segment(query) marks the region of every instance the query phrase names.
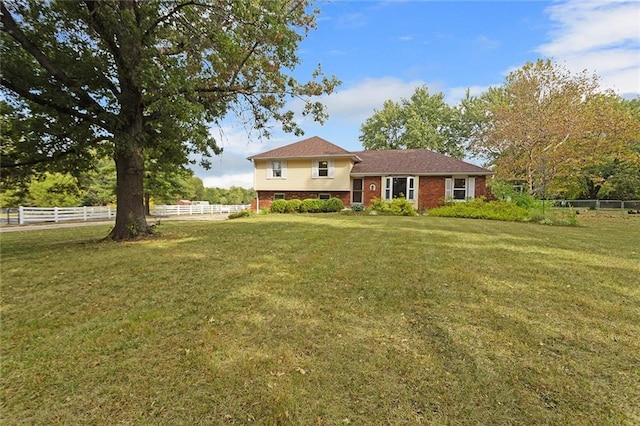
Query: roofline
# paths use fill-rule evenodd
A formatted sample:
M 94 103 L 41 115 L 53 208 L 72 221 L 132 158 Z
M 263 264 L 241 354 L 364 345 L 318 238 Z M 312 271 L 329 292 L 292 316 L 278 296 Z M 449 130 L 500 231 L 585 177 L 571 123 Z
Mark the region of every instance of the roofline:
M 344 154 L 337 154 L 315 155 L 310 155 L 302 156 L 298 155 L 296 156 L 270 156 L 266 157 L 258 156 L 259 154 L 255 156 L 247 157 L 247 160 L 251 161 L 258 160 L 277 160 L 281 159 L 285 160 L 294 159 L 332 158 L 348 158 L 352 159 L 357 162 L 363 161 L 356 155 L 352 153 L 346 153 Z
M 447 172 L 427 173 L 397 172 L 368 172 L 350 173 L 350 176 L 362 177 L 373 176 L 403 176 L 407 175 L 418 176 L 446 176 L 467 175 L 488 176 L 497 174 L 496 172 L 490 171 L 459 171 L 455 172 Z

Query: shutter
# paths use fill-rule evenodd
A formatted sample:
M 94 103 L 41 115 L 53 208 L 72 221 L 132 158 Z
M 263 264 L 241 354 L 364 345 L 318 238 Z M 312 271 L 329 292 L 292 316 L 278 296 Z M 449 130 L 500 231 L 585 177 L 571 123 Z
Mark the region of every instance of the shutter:
M 411 201 L 415 201 L 415 178 L 413 177 L 407 177 L 407 199 Z
M 333 178 L 335 174 L 334 167 L 334 160 L 329 160 L 328 163 L 328 176 L 329 178 Z
M 267 164 L 267 170 L 266 168 L 267 174 L 267 179 L 269 179 L 273 177 L 273 163 L 272 161 L 268 161 Z
M 474 199 L 475 197 L 475 177 L 469 177 L 468 179 L 467 186 L 468 184 L 467 193 L 467 198 Z
M 390 200 L 393 198 L 392 193 L 392 189 L 393 181 L 391 177 L 386 177 L 384 180 L 384 189 L 383 187 L 384 192 L 383 192 L 385 201 L 386 200 Z
M 287 175 L 287 161 L 281 161 L 281 177 L 282 179 L 286 179 Z
M 453 179 L 451 178 L 446 178 L 445 183 L 445 201 L 449 201 L 453 199 Z
M 318 178 L 319 176 L 318 168 L 319 166 L 319 161 L 317 160 L 312 160 L 312 178 Z

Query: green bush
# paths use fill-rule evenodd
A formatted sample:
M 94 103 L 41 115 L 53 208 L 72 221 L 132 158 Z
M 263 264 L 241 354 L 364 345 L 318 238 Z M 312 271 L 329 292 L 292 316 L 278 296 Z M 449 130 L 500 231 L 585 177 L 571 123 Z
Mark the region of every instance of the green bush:
M 574 210 L 560 210 L 547 208 L 546 210 L 536 209 L 529 210 L 529 216 L 526 220 L 531 222 L 545 225 L 566 226 L 577 226 L 578 223 L 577 216 Z
M 526 220 L 529 216 L 528 210 L 515 204 L 515 203 L 503 200 L 486 202 L 480 198 L 464 202 L 457 202 L 448 204 L 448 205 L 428 210 L 429 216 L 444 217 L 451 217 L 483 219 L 510 221 L 519 221 Z
M 298 211 L 305 213 L 317 213 L 322 212 L 325 202 L 324 200 L 316 199 L 306 199 L 302 201 Z
M 276 200 L 271 204 L 270 211 L 272 213 L 285 213 L 287 208 L 287 201 L 285 200 Z
M 361 212 L 365 210 L 365 206 L 362 204 L 352 204 L 351 206 L 351 210 L 355 212 Z
M 300 205 L 302 204 L 302 201 L 298 199 L 292 199 L 287 201 L 287 204 L 285 210 L 286 213 L 292 213 L 299 212 Z
M 416 216 L 417 214 L 412 204 L 404 198 L 398 198 L 388 201 L 375 198 L 367 209 L 368 214 L 378 214 L 400 216 Z
M 342 201 L 338 198 L 331 198 L 325 202 L 323 207 L 323 211 L 326 212 L 339 212 L 344 209 L 344 205 Z

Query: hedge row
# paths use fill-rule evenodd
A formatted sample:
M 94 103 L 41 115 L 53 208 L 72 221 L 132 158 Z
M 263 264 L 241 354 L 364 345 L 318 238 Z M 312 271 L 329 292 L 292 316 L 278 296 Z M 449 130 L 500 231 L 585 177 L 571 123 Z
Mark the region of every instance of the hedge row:
M 338 212 L 344 209 L 344 204 L 339 198 L 331 198 L 327 200 L 315 199 L 306 199 L 302 201 L 298 199 L 284 200 L 276 200 L 271 204 L 270 211 L 272 213 L 295 213 L 297 212 L 304 213 Z

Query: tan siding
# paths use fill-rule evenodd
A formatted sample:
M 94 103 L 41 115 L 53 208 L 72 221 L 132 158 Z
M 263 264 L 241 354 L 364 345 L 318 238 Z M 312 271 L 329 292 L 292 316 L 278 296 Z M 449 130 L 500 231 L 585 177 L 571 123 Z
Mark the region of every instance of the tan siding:
M 343 158 L 338 158 L 334 160 L 335 173 L 333 178 L 312 178 L 312 159 L 286 159 L 286 163 L 287 170 L 285 179 L 267 179 L 267 167 L 268 161 L 264 160 L 254 160 L 255 185 L 254 189 L 258 191 L 350 191 L 350 171 L 352 167 L 352 160 Z

